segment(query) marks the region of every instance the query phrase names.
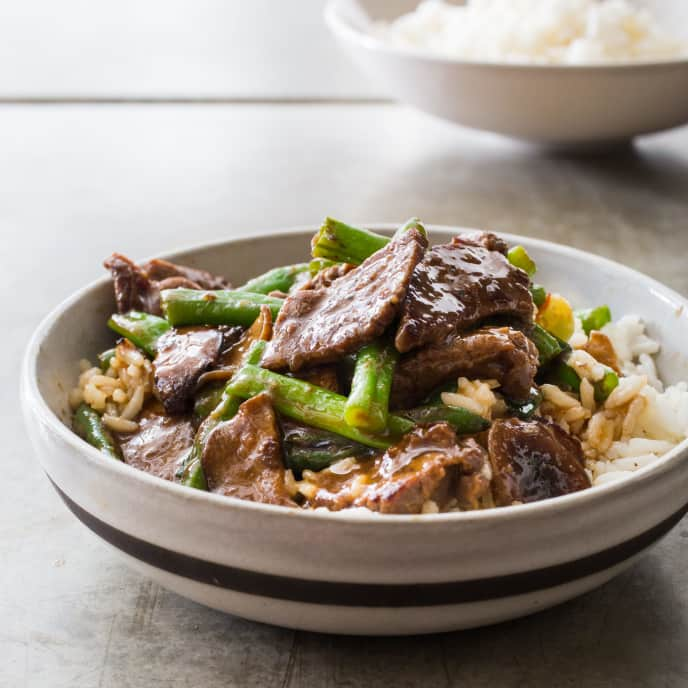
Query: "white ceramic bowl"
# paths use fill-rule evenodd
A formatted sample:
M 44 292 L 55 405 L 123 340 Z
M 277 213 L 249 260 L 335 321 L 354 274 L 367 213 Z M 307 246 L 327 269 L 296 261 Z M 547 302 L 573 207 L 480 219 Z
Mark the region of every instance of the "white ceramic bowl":
M 29 433 L 46 474 L 73 513 L 104 540 L 120 550 L 131 564 L 169 589 L 212 607 L 259 621 L 315 631 L 364 634 L 402 634 L 440 631 L 487 624 L 535 612 L 594 588 L 613 577 L 675 525 L 688 508 L 688 442 L 626 480 L 539 503 L 475 512 L 417 516 L 389 516 L 310 512 L 243 501 L 181 487 L 106 458 L 70 431 L 67 395 L 78 374 L 78 360 L 106 348 L 113 340 L 104 323 L 114 307 L 110 279 L 103 278 L 64 301 L 40 324 L 26 352 L 22 375 L 22 402 Z M 632 311 L 646 318 L 650 333 L 664 343 L 658 366 L 667 381 L 687 380 L 688 301 L 645 276 L 609 261 L 551 243 L 506 235 L 507 240 L 524 244 L 539 264 L 538 280 L 584 306 L 607 301 L 617 315 Z M 272 266 L 305 259 L 312 231 L 302 229 L 192 248 L 165 257 L 228 275 L 237 283 Z M 457 230 L 431 228 L 432 240 L 445 240 Z
M 391 20 L 412 9 L 419 0 L 329 0 L 325 14 L 327 23 L 349 56 L 391 96 L 429 113 L 467 126 L 544 144 L 566 147 L 594 147 L 627 141 L 633 137 L 688 123 L 688 59 L 658 63 L 599 66 L 563 66 L 478 63 L 425 55 L 419 52 L 390 47 L 370 35 L 370 20 Z M 656 16 L 674 19 L 673 27 L 688 37 L 688 4 L 663 0 L 653 6 Z

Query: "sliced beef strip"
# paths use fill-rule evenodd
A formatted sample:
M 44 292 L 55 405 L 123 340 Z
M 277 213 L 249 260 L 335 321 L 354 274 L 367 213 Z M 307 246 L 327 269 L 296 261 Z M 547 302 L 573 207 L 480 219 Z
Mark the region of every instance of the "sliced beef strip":
M 584 470 L 584 459 L 580 442 L 554 423 L 543 419 L 524 421 L 512 418 L 494 421 L 488 434 L 488 449 L 493 474 L 492 489 L 496 506 L 506 506 L 516 503 L 526 503 L 567 494 L 590 487 L 590 481 Z
M 189 417 L 169 417 L 158 402 L 148 404 L 138 419 L 139 429 L 132 433 L 114 433 L 122 453 L 124 462 L 146 472 L 167 480 L 173 481 L 178 462 L 191 447 L 194 437 L 194 429 Z
M 297 377 L 319 387 L 321 387 L 337 393 L 341 393 L 337 366 L 333 364 L 328 364 L 304 369 L 299 372 Z
M 383 513 L 419 513 L 427 500 L 434 500 L 441 508 L 451 499 L 457 496 L 460 478 L 462 482 L 462 491 L 474 495 L 487 487 L 482 471 L 486 459 L 485 451 L 472 439 L 458 441 L 455 432 L 449 425 L 443 423 L 413 430 L 398 444 L 390 448 L 380 461 L 379 473 L 382 480 L 366 492 L 362 505 Z M 475 484 L 475 489 L 468 488 L 468 483 Z
M 156 357 L 153 362 L 155 393 L 169 414 L 179 414 L 188 411 L 192 401 L 192 397 L 201 375 L 217 362 L 225 346 L 225 334 L 221 329 L 198 327 L 191 327 L 167 331 L 158 340 Z M 227 335 L 232 336 L 231 330 Z
M 371 256 L 358 267 L 337 279 L 328 287 L 298 290 L 287 298 L 275 323 L 274 337 L 262 361 L 264 367 L 274 369 L 290 368 L 294 372 L 305 366 L 333 362 L 378 337 L 391 323 L 399 311 L 414 269 L 422 257 L 426 244 L 425 238 L 416 229 L 410 229 Z
M 468 330 L 490 317 L 507 316 L 519 322 L 528 323 L 533 321 L 534 306 L 529 289 L 530 279 L 524 271 L 511 265 L 499 250 L 491 250 L 484 246 L 503 247 L 494 235 L 477 235 L 469 239 L 458 237 L 450 244 L 438 245 L 427 251 L 424 258 L 414 271 L 401 312 L 401 318 L 395 341 L 396 348 L 403 353 L 427 344 L 439 344 L 452 334 Z
M 488 452 L 473 438 L 465 438 L 460 441 L 464 454 L 464 464 L 460 466 L 456 490 L 456 497 L 460 508 L 464 510 L 479 510 L 481 499 L 490 493 L 492 473 Z
M 224 277 L 216 275 L 204 270 L 175 264 L 165 260 L 159 259 L 152 259 L 141 267 L 151 280 L 159 282 L 171 278 L 182 278 L 197 285 L 199 289 L 213 290 L 230 288 L 230 284 Z
M 452 240 L 452 244 L 459 245 L 470 245 L 482 247 L 490 251 L 496 251 L 506 256 L 508 251 L 508 245 L 505 240 L 490 232 L 469 232 L 457 236 Z
M 161 315 L 160 300 L 160 290 L 165 289 L 182 287 L 194 289 L 216 289 L 227 288 L 230 284 L 223 278 L 202 270 L 181 266 L 159 259 L 152 260 L 142 266 L 137 265 L 127 257 L 114 252 L 109 258 L 104 261 L 104 266 L 111 272 L 118 312 L 123 313 L 132 310 L 138 310 L 157 315 Z
M 109 258 L 105 260 L 104 265 L 112 274 L 114 290 L 118 312 L 123 313 L 132 310 L 137 310 L 160 315 L 160 292 L 158 286 L 149 279 L 145 272 L 128 258 L 118 253 L 113 253 Z
M 305 283 L 301 288 L 304 289 L 313 289 L 328 288 L 336 280 L 352 271 L 356 266 L 349 263 L 340 263 L 328 268 L 323 269 L 314 277 Z
M 462 376 L 470 378 L 496 379 L 501 383 L 500 392 L 515 400 L 527 399 L 534 382 L 538 365 L 538 351 L 534 344 L 520 331 L 508 327 L 498 328 L 483 328 L 467 334 L 455 336 L 440 344 L 425 346 L 402 356 L 394 373 L 391 396 L 392 408 L 408 408 L 416 404 L 441 384 Z
M 239 344 L 246 331 L 242 327 L 227 327 L 223 334 L 223 339 L 222 350 L 218 358 L 211 366 L 208 371 L 203 373 L 198 379 L 196 387 L 196 393 L 205 386 L 211 384 L 228 381 L 235 373 L 237 369 L 237 365 L 232 365 L 231 362 L 234 358 L 234 350 Z M 225 363 L 229 360 L 229 364 Z
M 420 513 L 426 500 L 434 500 L 441 509 L 456 498 L 465 508 L 476 508 L 479 500 L 489 490 L 489 471 L 486 451 L 472 439 L 457 440 L 455 431 L 444 422 L 430 426 L 416 428 L 384 454 L 373 460 L 359 462 L 350 474 L 342 476 L 327 470 L 322 471 L 311 478 L 317 489 L 309 501 L 309 506 L 325 506 L 333 510 L 359 506 L 384 513 Z
M 169 277 L 164 279 L 156 284 L 159 290 L 182 288 L 200 290 L 201 288 L 198 284 L 186 278 L 177 276 L 178 277 Z
M 229 328 L 224 329 L 224 336 L 223 349 L 216 363 L 210 371 L 202 374 L 198 381 L 198 388 L 221 380 L 228 381 L 243 364 L 250 349 L 256 341 L 269 341 L 272 335 L 272 320 L 270 308 L 263 305 L 260 314 L 249 328 L 245 330 L 239 327 Z
M 268 394 L 263 393 L 244 402 L 231 420 L 220 423 L 208 436 L 201 460 L 210 491 L 252 501 L 289 506 L 296 506 L 285 486 L 285 471 L 282 455 L 280 434 L 275 413 Z

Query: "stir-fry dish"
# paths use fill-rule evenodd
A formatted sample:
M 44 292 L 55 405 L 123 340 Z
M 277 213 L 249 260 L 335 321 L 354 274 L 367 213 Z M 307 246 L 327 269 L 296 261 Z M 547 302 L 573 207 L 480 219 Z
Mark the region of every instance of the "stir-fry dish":
M 116 310 L 107 324 L 114 334 L 111 348 L 99 354 L 97 366 L 82 360 L 79 384 L 70 394 L 75 431 L 109 458 L 191 488 L 291 508 L 363 509 L 388 514 L 422 514 L 510 506 L 572 493 L 623 476 L 657 458 L 685 437 L 685 419 L 663 413 L 677 395 L 688 395 L 684 384 L 662 390 L 651 356 L 659 349 L 637 317 L 627 316 L 614 324 L 606 305 L 575 312 L 566 299 L 533 281 L 537 266 L 522 246 L 509 246 L 493 233 L 458 234 L 450 242 L 430 247 L 423 224 L 413 218 L 388 237 L 328 218 L 311 241 L 311 261 L 275 268 L 235 288 L 222 276 L 156 259 L 140 265 L 116 253 L 104 262 L 113 279 Z

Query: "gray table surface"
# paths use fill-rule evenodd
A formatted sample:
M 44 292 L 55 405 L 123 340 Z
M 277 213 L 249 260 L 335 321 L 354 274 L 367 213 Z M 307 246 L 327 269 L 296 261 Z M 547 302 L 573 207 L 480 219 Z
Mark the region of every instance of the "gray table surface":
M 688 295 L 688 129 L 643 140 L 635 146 L 604 157 L 571 158 L 455 128 L 392 105 L 300 105 L 162 106 L 10 106 L 0 109 L 0 258 L 5 296 L 1 406 L 4 490 L 0 505 L 0 686 L 137 688 L 147 686 L 468 686 L 688 686 L 688 521 L 684 521 L 633 569 L 594 593 L 536 616 L 484 629 L 435 636 L 391 639 L 332 637 L 259 625 L 209 610 L 164 590 L 132 571 L 67 512 L 42 475 L 23 426 L 18 401 L 18 367 L 24 344 L 40 318 L 72 290 L 101 274 L 100 260 L 114 249 L 139 257 L 182 245 L 252 231 L 316 222 L 327 213 L 356 222 L 398 220 L 417 214 L 429 222 L 475 226 L 549 238 L 624 261 Z

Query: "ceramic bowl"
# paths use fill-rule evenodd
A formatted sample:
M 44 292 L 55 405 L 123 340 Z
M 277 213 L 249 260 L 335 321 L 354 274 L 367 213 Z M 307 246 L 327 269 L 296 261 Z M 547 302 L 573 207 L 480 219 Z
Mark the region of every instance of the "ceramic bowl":
M 535 612 L 595 588 L 620 572 L 675 525 L 688 508 L 688 441 L 626 480 L 538 503 L 474 512 L 416 516 L 387 516 L 305 511 L 238 500 L 177 486 L 105 457 L 70 431 L 67 394 L 77 378 L 79 358 L 94 356 L 113 342 L 104 324 L 114 307 L 110 279 L 104 278 L 79 291 L 52 311 L 37 329 L 26 351 L 22 374 L 22 400 L 28 431 L 43 469 L 68 507 L 85 525 L 120 552 L 132 566 L 169 589 L 211 607 L 259 621 L 314 631 L 362 634 L 402 634 L 436 632 L 488 624 Z M 583 306 L 608 302 L 617 316 L 634 311 L 646 320 L 650 334 L 664 342 L 658 368 L 667 381 L 688 380 L 688 360 L 684 354 L 688 335 L 687 300 L 647 277 L 605 259 L 551 243 L 506 235 L 507 241 L 523 243 L 539 264 L 538 280 Z M 313 230 L 302 229 L 204 245 L 164 257 L 227 275 L 236 283 L 276 265 L 305 259 Z M 434 226 L 431 240 L 444 242 L 458 230 Z
M 428 113 L 467 126 L 552 146 L 570 148 L 593 148 L 624 142 L 636 136 L 688 123 L 688 58 L 656 63 L 595 66 L 561 66 L 471 62 L 432 56 L 420 52 L 389 47 L 370 34 L 370 21 L 393 19 L 414 8 L 418 0 L 330 0 L 325 11 L 327 24 L 351 59 L 389 95 Z M 688 37 L 688 4 L 664 0 L 653 4 L 654 13 Z

